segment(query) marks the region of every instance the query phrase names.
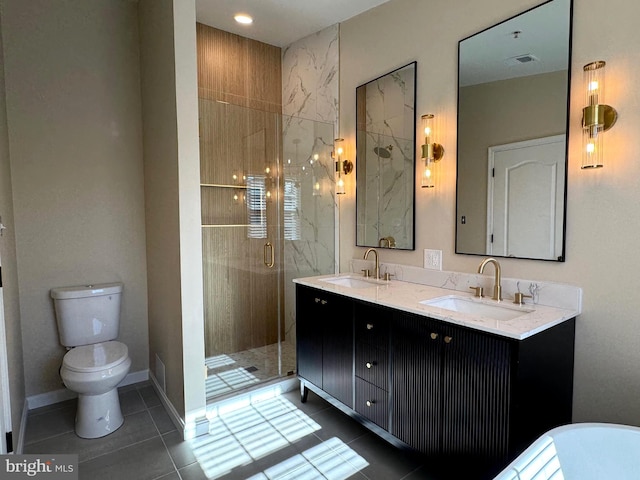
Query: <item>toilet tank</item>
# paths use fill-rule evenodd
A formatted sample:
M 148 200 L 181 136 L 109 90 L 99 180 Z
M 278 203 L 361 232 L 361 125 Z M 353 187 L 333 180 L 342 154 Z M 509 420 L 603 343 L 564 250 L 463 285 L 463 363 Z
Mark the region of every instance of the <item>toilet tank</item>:
M 118 335 L 121 297 L 123 287 L 123 283 L 108 283 L 80 286 L 53 288 L 50 293 L 53 298 L 60 342 L 64 346 L 71 347 L 92 344 L 116 339 Z

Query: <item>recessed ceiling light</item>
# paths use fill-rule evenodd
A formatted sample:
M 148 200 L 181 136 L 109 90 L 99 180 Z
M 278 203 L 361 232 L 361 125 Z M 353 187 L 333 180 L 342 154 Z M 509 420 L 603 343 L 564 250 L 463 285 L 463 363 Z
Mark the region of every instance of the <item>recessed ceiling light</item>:
M 244 14 L 236 14 L 234 18 L 238 23 L 245 24 L 249 24 L 253 23 L 253 20 L 251 16 Z

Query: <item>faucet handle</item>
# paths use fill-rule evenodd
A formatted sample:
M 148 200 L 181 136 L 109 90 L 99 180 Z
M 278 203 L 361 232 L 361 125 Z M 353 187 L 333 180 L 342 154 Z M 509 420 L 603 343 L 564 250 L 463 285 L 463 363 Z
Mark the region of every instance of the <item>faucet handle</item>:
M 385 272 L 384 276 L 384 280 L 386 281 L 390 281 L 391 279 L 391 277 L 395 277 L 395 274 L 392 274 L 388 272 Z
M 369 278 L 370 276 L 370 270 L 368 269 L 362 269 L 363 275 L 365 278 Z
M 473 290 L 474 290 L 474 296 L 479 298 L 483 297 L 483 287 L 479 286 L 475 286 L 477 287 L 468 287 Z
M 519 305 L 523 305 L 524 303 L 524 297 L 531 298 L 533 297 L 530 295 L 526 295 L 520 292 L 516 292 L 514 296 L 514 302 L 512 303 Z

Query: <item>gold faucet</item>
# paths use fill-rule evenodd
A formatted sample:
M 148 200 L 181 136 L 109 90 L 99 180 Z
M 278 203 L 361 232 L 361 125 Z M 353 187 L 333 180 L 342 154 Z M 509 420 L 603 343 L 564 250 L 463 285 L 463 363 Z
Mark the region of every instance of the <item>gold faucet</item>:
M 367 260 L 369 253 L 373 252 L 375 256 L 375 279 L 379 280 L 380 279 L 380 275 L 379 260 L 378 253 L 374 248 L 370 248 L 365 252 L 364 256 L 364 260 Z
M 487 258 L 481 262 L 478 268 L 478 273 L 482 274 L 485 266 L 489 263 L 493 264 L 495 268 L 495 272 L 494 291 L 493 299 L 497 301 L 502 301 L 501 290 L 501 269 L 500 265 L 496 259 L 492 258 Z

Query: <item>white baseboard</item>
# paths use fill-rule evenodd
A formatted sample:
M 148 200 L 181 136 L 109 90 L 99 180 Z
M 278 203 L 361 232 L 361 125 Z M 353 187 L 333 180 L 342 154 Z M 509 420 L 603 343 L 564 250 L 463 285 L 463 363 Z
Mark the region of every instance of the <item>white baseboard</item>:
M 69 400 L 77 397 L 77 394 L 65 388 L 63 389 L 27 397 L 26 401 L 28 406 L 28 410 L 59 403 L 63 401 Z M 119 387 L 141 382 L 149 379 L 149 369 L 129 373 L 118 386 Z
M 27 421 L 28 411 L 28 405 L 27 400 L 25 397 L 20 423 L 20 427 L 17 438 L 14 438 L 15 442 L 14 446 L 14 454 L 22 454 L 23 452 Z
M 185 423 L 171 402 L 168 398 L 164 390 L 160 388 L 159 382 L 158 381 L 152 372 L 149 372 L 149 378 L 153 386 L 170 418 L 178 430 L 184 434 L 185 430 Z

